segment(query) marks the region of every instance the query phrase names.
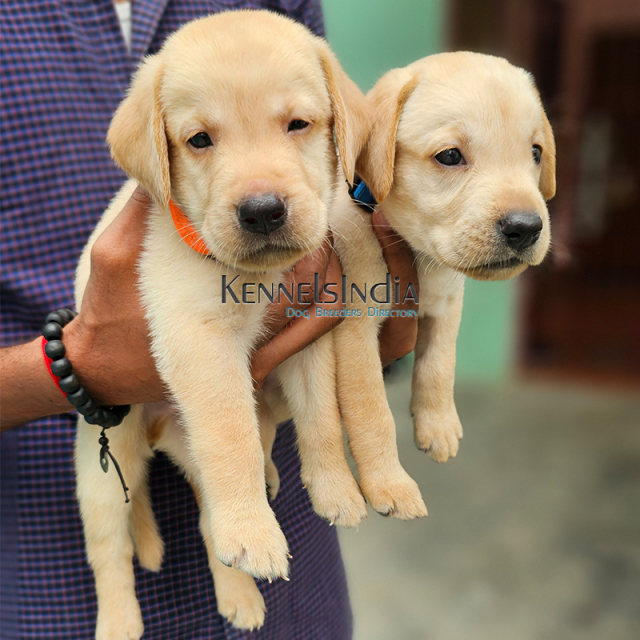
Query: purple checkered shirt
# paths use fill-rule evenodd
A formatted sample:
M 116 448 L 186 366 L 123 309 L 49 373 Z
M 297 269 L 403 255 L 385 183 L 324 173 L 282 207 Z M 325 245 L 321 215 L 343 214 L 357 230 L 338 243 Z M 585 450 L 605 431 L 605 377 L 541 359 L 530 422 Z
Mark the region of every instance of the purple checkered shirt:
M 244 7 L 269 8 L 300 20 L 318 34 L 324 30 L 319 0 L 133 0 L 132 52 L 128 55 L 111 0 L 4 0 L 0 7 L 2 46 L 1 142 L 2 342 L 5 347 L 37 336 L 46 314 L 57 307 L 72 305 L 73 276 L 79 253 L 98 219 L 125 176 L 111 163 L 105 141 L 108 123 L 129 82 L 130 75 L 143 55 L 158 51 L 167 35 L 189 20 L 221 10 Z M 254 634 L 233 629 L 217 614 L 213 584 L 197 523 L 197 508 L 190 489 L 165 457 L 155 460 L 150 477 L 154 507 L 166 546 L 165 562 L 159 575 L 137 569 L 137 593 L 142 606 L 146 640 L 212 640 L 250 638 L 277 640 L 344 640 L 351 637 L 351 619 L 345 577 L 335 531 L 314 514 L 301 484 L 292 425 L 280 428 L 273 455 L 283 481 L 274 509 L 292 551 L 291 582 L 259 583 L 268 609 L 265 628 Z M 75 499 L 73 465 L 74 416 L 66 415 L 43 419 L 2 435 L 0 639 L 87 640 L 94 636 L 96 603 L 91 571 L 85 558 L 81 524 Z

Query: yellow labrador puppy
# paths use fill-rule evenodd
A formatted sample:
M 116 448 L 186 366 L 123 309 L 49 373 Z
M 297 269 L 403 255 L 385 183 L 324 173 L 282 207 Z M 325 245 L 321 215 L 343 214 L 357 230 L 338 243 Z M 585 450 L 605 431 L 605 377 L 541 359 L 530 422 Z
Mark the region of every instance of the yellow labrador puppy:
M 99 428 L 79 419 L 76 447 L 77 492 L 83 521 L 88 559 L 94 571 L 98 601 L 97 640 L 139 639 L 144 630 L 135 592 L 132 558 L 135 548 L 144 567 L 159 569 L 163 547 L 149 505 L 146 483 L 147 462 L 153 454 L 149 439 L 181 465 L 196 490 L 201 507 L 201 524 L 222 612 L 239 626 L 254 627 L 262 624 L 264 604 L 251 576 L 271 579 L 288 576 L 288 547 L 265 494 L 265 463 L 249 366 L 251 352 L 263 329 L 268 298 L 250 305 L 224 301 L 223 275 L 240 292 L 244 284 L 270 291 L 296 261 L 322 244 L 328 230 L 328 213 L 336 194 L 353 175 L 356 159 L 369 131 L 368 109 L 364 97 L 347 77 L 324 41 L 289 19 L 267 12 L 242 11 L 220 14 L 192 22 L 170 37 L 159 54 L 145 59 L 112 122 L 108 137 L 114 159 L 133 179 L 124 186 L 102 218 L 80 260 L 76 284 L 78 308 L 89 276 L 91 244 L 121 209 L 139 181 L 155 199 L 140 265 L 140 288 L 152 336 L 152 349 L 159 371 L 180 411 L 177 421 L 156 408 L 135 406 L 120 426 L 109 432 L 110 444 L 129 487 L 132 502 L 126 505 L 116 473 L 103 474 L 99 462 Z M 285 364 L 279 378 L 297 423 L 304 478 L 317 511 L 327 519 L 355 526 L 366 513 L 364 500 L 345 460 L 335 389 L 332 338 L 327 335 Z M 304 370 L 315 370 L 314 386 L 305 383 Z
M 550 233 L 546 203 L 555 193 L 555 148 L 553 135 L 531 75 L 499 58 L 460 51 L 431 56 L 385 74 L 367 96 L 373 109 L 372 132 L 356 166 L 392 227 L 407 240 L 416 256 L 419 279 L 419 334 L 416 348 L 411 407 L 417 446 L 439 462 L 456 455 L 462 432 L 453 397 L 456 338 L 460 322 L 465 277 L 486 280 L 505 280 L 542 261 L 549 247 Z M 337 362 L 339 405 L 365 496 L 377 511 L 403 518 L 421 515 L 419 491 L 409 481 L 398 460 L 393 417 L 386 399 L 376 336 L 390 306 L 369 298 L 365 304 L 357 295 L 346 304 L 361 316 L 349 318 L 333 332 Z M 380 246 L 371 227 L 370 214 L 361 210 L 345 195 L 329 218 L 348 285 L 385 282 L 386 269 Z

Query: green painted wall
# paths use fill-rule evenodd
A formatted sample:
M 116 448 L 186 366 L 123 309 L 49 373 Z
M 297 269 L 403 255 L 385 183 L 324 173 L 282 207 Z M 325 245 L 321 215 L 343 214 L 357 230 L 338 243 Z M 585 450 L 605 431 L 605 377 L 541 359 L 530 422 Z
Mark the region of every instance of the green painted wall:
M 457 344 L 457 378 L 475 378 L 494 379 L 506 377 L 512 367 L 515 343 L 516 297 L 516 289 L 513 281 L 505 282 L 481 282 L 466 280 L 463 318 Z
M 444 50 L 446 46 L 446 0 L 323 0 L 328 40 L 347 71 L 363 90 L 368 90 L 383 73 L 391 68 L 403 66 L 421 57 Z M 511 369 L 515 320 L 515 286 L 513 282 L 501 283 L 485 283 L 467 281 L 463 319 L 458 341 L 457 377 L 494 378 L 505 377 Z
M 322 0 L 328 40 L 341 61 L 345 69 L 364 91 L 368 90 L 382 74 L 392 68 L 404 66 L 419 58 L 442 50 L 445 44 L 445 0 Z

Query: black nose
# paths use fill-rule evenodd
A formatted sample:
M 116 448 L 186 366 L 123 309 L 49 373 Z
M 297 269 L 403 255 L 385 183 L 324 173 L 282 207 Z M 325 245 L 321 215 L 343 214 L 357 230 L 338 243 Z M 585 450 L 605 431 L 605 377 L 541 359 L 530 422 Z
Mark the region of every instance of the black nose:
M 278 229 L 284 225 L 287 217 L 287 210 L 286 203 L 274 194 L 266 194 L 247 199 L 241 202 L 237 208 L 237 213 L 241 226 L 248 231 L 266 235 Z
M 543 226 L 542 218 L 536 213 L 528 212 L 515 212 L 507 215 L 498 222 L 498 228 L 506 243 L 509 247 L 517 251 L 521 251 L 533 245 L 538 239 Z

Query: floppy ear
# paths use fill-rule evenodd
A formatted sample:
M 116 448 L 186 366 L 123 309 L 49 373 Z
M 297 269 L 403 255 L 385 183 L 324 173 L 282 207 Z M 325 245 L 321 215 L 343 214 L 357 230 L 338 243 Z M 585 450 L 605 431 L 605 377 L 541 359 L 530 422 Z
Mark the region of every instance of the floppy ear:
M 318 43 L 320 59 L 323 70 L 332 108 L 334 120 L 334 133 L 343 170 L 348 181 L 351 185 L 354 179 L 356 159 L 360 153 L 369 133 L 370 118 L 367 100 L 357 86 L 346 74 L 333 53 L 325 42 L 319 39 Z
M 543 110 L 543 131 L 544 145 L 541 160 L 541 172 L 539 186 L 542 194 L 546 201 L 553 198 L 556 192 L 556 149 L 553 131 L 546 115 Z
M 373 118 L 369 137 L 357 162 L 357 170 L 378 202 L 383 202 L 392 187 L 396 150 L 396 134 L 398 125 L 405 103 L 417 85 L 419 77 L 402 68 L 387 72 L 376 84 L 367 95 Z
M 168 146 L 159 96 L 161 78 L 163 69 L 158 55 L 146 58 L 136 73 L 128 93 L 116 111 L 107 134 L 107 139 L 114 161 L 128 174 L 139 181 L 161 205 L 167 206 L 170 198 L 170 182 Z
M 405 104 L 418 83 L 419 78 L 406 69 L 400 68 L 386 73 L 371 90 L 367 96 L 372 112 L 372 124 L 368 140 L 357 162 L 357 170 L 364 180 L 378 202 L 383 202 L 392 187 L 396 152 L 396 136 L 398 124 Z

